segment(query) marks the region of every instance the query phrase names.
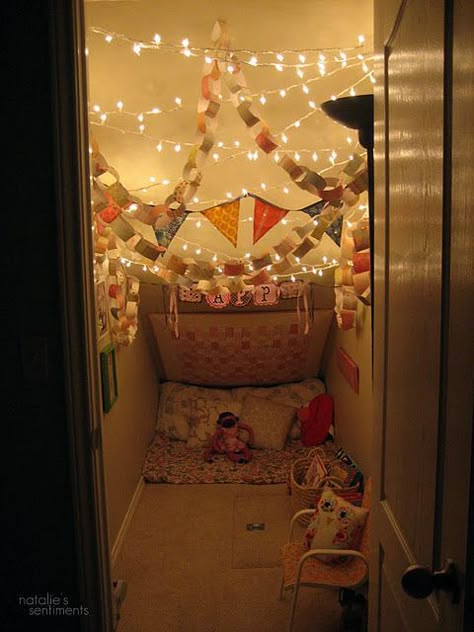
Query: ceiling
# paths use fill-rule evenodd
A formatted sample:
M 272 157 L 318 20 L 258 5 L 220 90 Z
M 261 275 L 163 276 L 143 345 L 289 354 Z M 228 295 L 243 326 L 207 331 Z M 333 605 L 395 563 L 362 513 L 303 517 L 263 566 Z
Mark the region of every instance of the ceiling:
M 358 94 L 372 93 L 372 85 L 362 64 L 372 68 L 372 0 L 352 0 L 242 0 L 233 2 L 210 0 L 200 3 L 187 0 L 85 1 L 88 57 L 89 101 L 91 131 L 107 161 L 119 172 L 122 185 L 145 202 L 163 203 L 179 180 L 196 133 L 196 116 L 204 54 L 192 47 L 211 47 L 211 33 L 217 18 L 226 20 L 232 39 L 232 48 L 248 50 L 236 54 L 244 61 L 249 61 L 254 54 L 259 62 L 268 61 L 270 66 L 243 65 L 244 74 L 260 115 L 267 123 L 280 146 L 298 161 L 325 175 L 336 175 L 354 151 L 364 152 L 357 144 L 357 133 L 330 120 L 317 106 L 335 95 L 347 96 L 352 85 Z M 229 99 L 227 88 L 222 86 L 223 103 L 217 117 L 216 142 L 204 166 L 202 183 L 188 209 L 198 211 L 237 196 L 245 189 L 282 208 L 299 209 L 316 202 L 318 198 L 293 184 L 284 170 L 275 163 L 274 154 L 267 155 L 258 148 Z M 299 51 L 284 53 L 283 65 L 300 63 L 298 57 L 305 49 L 304 77 L 297 76 L 297 67 L 277 69 L 277 53 L 284 50 Z M 157 32 L 161 38 L 160 48 L 142 48 L 139 55 L 133 52 L 133 44 L 152 41 Z M 319 49 L 334 48 L 325 52 L 325 75 L 321 76 L 318 66 Z M 181 43 L 184 38 L 189 38 L 189 50 L 197 55 L 185 57 Z M 340 49 L 347 54 L 346 67 L 342 69 Z M 365 44 L 359 46 L 359 34 L 365 35 Z M 179 48 L 171 51 L 166 47 L 170 42 Z M 287 143 L 283 144 L 281 132 L 287 135 Z M 248 151 L 258 158 L 249 161 Z M 108 32 L 114 37 L 108 42 L 105 38 Z M 286 96 L 280 96 L 279 90 L 286 90 Z M 364 60 L 357 59 L 357 54 L 364 54 Z M 117 106 L 118 101 L 123 104 L 121 112 Z M 268 56 L 260 51 L 273 51 Z M 259 102 L 263 94 L 267 102 Z M 154 107 L 162 112 L 153 114 Z

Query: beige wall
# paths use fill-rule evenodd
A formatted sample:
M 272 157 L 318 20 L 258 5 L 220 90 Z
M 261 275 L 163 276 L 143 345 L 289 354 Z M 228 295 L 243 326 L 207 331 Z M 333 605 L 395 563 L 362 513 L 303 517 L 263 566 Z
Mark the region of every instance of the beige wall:
M 366 476 L 371 473 L 372 432 L 373 427 L 371 361 L 371 317 L 370 308 L 366 307 L 360 303 L 358 307 L 358 321 L 357 328 L 346 331 L 339 330 L 333 322 L 328 338 L 323 365 L 323 374 L 328 392 L 334 397 L 335 413 L 336 442 L 350 453 L 352 457 L 356 460 Z M 339 371 L 336 364 L 336 349 L 340 345 L 359 367 L 359 394 L 355 393 Z
M 103 448 L 106 483 L 109 541 L 112 548 L 141 476 L 141 471 L 147 447 L 153 437 L 156 420 L 158 393 L 158 381 L 156 369 L 145 337 L 143 323 L 140 323 L 136 340 L 128 347 L 117 348 L 117 357 L 118 398 L 109 413 L 103 416 Z

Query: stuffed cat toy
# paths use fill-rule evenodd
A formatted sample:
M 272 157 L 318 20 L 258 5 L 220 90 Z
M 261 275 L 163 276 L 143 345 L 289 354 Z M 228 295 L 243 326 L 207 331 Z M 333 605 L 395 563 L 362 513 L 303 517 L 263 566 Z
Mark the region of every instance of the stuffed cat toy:
M 231 461 L 237 463 L 248 463 L 251 459 L 251 453 L 246 443 L 239 438 L 239 433 L 242 429 L 247 432 L 249 436 L 247 443 L 252 445 L 254 441 L 254 433 L 250 426 L 241 422 L 237 416 L 230 412 L 224 412 L 219 415 L 217 422 L 217 429 L 211 438 L 209 446 L 206 451 L 204 457 L 206 461 L 211 462 L 213 454 L 226 454 Z

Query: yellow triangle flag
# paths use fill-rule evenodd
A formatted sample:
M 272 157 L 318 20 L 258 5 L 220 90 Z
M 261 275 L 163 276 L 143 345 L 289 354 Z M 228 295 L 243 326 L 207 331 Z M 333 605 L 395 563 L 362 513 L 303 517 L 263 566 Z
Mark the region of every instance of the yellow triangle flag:
M 235 248 L 237 245 L 237 241 L 239 222 L 239 214 L 240 200 L 234 200 L 233 202 L 215 207 L 203 212 L 203 214 L 233 245 Z

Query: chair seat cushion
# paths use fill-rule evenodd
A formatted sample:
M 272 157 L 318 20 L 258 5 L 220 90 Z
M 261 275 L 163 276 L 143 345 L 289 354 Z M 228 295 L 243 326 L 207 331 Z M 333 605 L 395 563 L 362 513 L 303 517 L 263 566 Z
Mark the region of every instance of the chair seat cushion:
M 366 567 L 363 560 L 359 558 L 350 558 L 342 563 L 335 565 L 329 565 L 315 558 L 311 558 L 306 561 L 303 567 L 300 579 L 301 584 L 309 583 L 314 585 L 353 588 L 365 583 Z M 281 550 L 281 556 L 283 575 L 283 579 L 285 588 L 292 586 L 296 583 L 297 570 L 298 562 L 302 555 L 306 552 L 303 543 L 295 542 L 291 542 L 284 545 Z

